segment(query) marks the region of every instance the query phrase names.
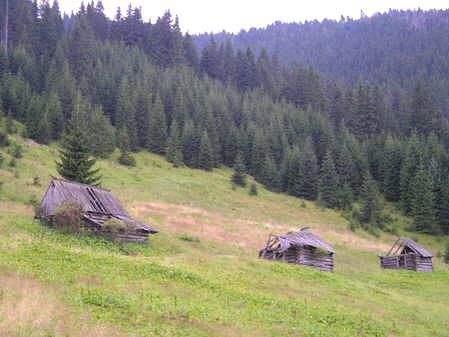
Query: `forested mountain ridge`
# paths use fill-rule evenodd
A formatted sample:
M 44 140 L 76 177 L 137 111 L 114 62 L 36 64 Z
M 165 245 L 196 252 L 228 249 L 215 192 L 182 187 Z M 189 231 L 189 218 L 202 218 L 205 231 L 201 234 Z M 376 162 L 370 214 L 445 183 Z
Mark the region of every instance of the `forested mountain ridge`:
M 388 201 L 398 201 L 406 214 L 415 217 L 413 229 L 431 233 L 449 232 L 448 130 L 447 111 L 439 105 L 425 78 L 409 88 L 392 89 L 360 80 L 354 85 L 326 79 L 312 68 L 299 65 L 291 67 L 282 65 L 281 60 L 262 51 L 256 55 L 251 48 L 235 49 L 232 44 L 211 42 L 198 54 L 190 36 L 181 32 L 178 19 L 167 12 L 154 23 L 143 21 L 140 10 L 130 6 L 124 14 L 119 9 L 113 21 L 106 17 L 101 2 L 83 5 L 76 15 L 62 17 L 57 4 L 44 1 L 39 6 L 28 0 L 10 1 L 9 26 L 8 50 L 0 52 L 1 113 L 11 127 L 14 118 L 26 126 L 26 136 L 44 144 L 61 139 L 74 115 L 81 116 L 92 156 L 108 157 L 117 146 L 125 153 L 143 149 L 166 156 L 174 165 L 211 170 L 222 165 L 237 166 L 271 189 L 311 200 L 319 200 L 324 206 L 350 210 L 355 200 L 359 207 L 353 213 L 357 223 L 367 228 L 386 228 L 388 221 L 382 211 L 381 191 Z M 5 0 L 1 0 L 0 16 L 5 23 Z M 5 147 L 8 137 L 2 134 L 1 145 Z
M 401 77 L 401 74 L 409 76 L 421 72 L 429 75 L 447 71 L 445 56 L 449 50 L 447 44 L 441 42 L 447 39 L 449 28 L 449 9 L 424 11 L 420 10 L 391 10 L 386 13 L 378 13 L 370 17 L 363 16 L 359 19 L 343 18 L 339 20 L 307 21 L 303 23 L 285 23 L 277 22 L 264 28 L 252 28 L 247 31 L 243 30 L 237 34 L 223 32 L 215 34 L 206 34 L 195 36 L 195 41 L 201 50 L 208 44 L 211 36 L 219 43 L 230 39 L 236 48 L 245 49 L 249 46 L 258 54 L 265 48 L 270 54 L 275 54 L 286 64 L 304 62 L 312 65 L 329 76 L 349 79 L 356 81 L 361 76 L 370 80 L 387 80 L 393 72 Z
M 443 106 L 447 106 L 448 102 L 449 54 L 449 10 L 391 10 L 386 13 L 378 13 L 370 17 L 363 16 L 359 19 L 343 18 L 339 20 L 307 21 L 303 23 L 285 23 L 277 22 L 264 28 L 254 28 L 234 34 L 224 32 L 216 34 L 206 34 L 195 36 L 195 41 L 200 51 L 209 44 L 212 36 L 218 45 L 229 40 L 236 49 L 245 49 L 249 46 L 257 55 L 264 49 L 271 55 L 276 55 L 279 61 L 288 65 L 299 63 L 310 65 L 329 78 L 342 79 L 354 83 L 361 78 L 370 82 L 393 87 L 410 88 L 418 77 L 424 78 Z

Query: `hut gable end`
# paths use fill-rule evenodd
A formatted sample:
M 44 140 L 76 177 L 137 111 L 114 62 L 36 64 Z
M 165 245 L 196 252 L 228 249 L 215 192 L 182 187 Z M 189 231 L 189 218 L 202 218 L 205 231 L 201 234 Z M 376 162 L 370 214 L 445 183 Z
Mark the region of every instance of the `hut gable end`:
M 411 239 L 403 237 L 397 240 L 385 256 L 380 256 L 380 261 L 382 269 L 403 269 L 424 272 L 433 272 L 432 254 L 423 247 Z

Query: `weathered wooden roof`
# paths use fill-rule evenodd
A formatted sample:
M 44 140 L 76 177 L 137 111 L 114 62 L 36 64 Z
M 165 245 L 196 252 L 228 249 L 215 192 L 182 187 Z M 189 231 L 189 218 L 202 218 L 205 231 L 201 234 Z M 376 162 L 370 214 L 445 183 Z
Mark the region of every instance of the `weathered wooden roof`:
M 387 256 L 398 255 L 396 254 L 401 254 L 405 248 L 411 249 L 410 250 L 414 253 L 419 255 L 422 257 L 432 257 L 432 254 L 429 252 L 423 247 L 410 238 L 404 237 L 400 237 L 395 243 L 387 254 Z
M 294 245 L 299 246 L 308 246 L 316 248 L 320 248 L 325 250 L 331 253 L 336 253 L 332 246 L 323 240 L 313 233 L 307 228 L 305 228 L 295 232 L 289 233 L 285 235 L 276 236 L 280 244 L 280 250 L 283 251 L 287 250 L 289 247 Z
M 76 202 L 80 204 L 85 213 L 85 217 L 100 217 L 104 216 L 108 218 L 112 216 L 119 219 L 129 221 L 134 223 L 142 229 L 155 234 L 157 231 L 145 224 L 139 222 L 130 216 L 109 190 L 104 189 L 97 187 L 79 183 L 57 179 L 52 179 L 49 187 L 42 201 L 40 206 L 43 216 L 50 216 L 54 215 L 56 211 L 62 204 L 70 202 Z

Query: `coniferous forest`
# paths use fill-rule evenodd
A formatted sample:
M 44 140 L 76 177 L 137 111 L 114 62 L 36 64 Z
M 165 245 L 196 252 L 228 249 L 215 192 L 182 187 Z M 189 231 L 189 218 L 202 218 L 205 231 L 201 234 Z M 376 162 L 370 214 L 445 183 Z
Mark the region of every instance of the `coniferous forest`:
M 19 121 L 27 127 L 24 135 L 42 144 L 70 139 L 69 128 L 75 122 L 93 157 L 106 158 L 118 147 L 122 150 L 121 162 L 133 164 L 132 152 L 146 150 L 163 155 L 176 167 L 184 166 L 206 170 L 221 166 L 236 167 L 235 183 L 245 185 L 244 174 L 249 174 L 272 190 L 319 202 L 330 208 L 350 209 L 355 202 L 359 206 L 353 213 L 366 228 L 383 228 L 388 221 L 382 211 L 384 201 L 393 202 L 414 220 L 414 230 L 429 233 L 449 233 L 449 132 L 447 44 L 434 42 L 444 40 L 449 28 L 448 11 L 389 13 L 359 20 L 325 21 L 287 27 L 308 37 L 300 49 L 308 57 L 276 47 L 272 41 L 264 50 L 258 43 L 243 43 L 235 37 L 225 35 L 196 37 L 198 48 L 193 37 L 181 31 L 178 18 L 166 12 L 155 22 L 144 22 L 140 8 L 119 9 L 113 21 L 106 17 L 101 1 L 81 6 L 76 15 L 61 15 L 57 2 L 20 0 L 10 1 L 6 16 L 6 0 L 0 0 L 2 47 L 0 53 L 0 109 L 2 117 Z M 422 36 L 423 45 L 415 59 L 399 43 L 405 32 Z M 346 43 L 335 45 L 322 38 L 337 40 L 343 33 Z M 389 41 L 380 41 L 383 35 L 391 36 Z M 408 30 L 407 22 L 412 22 L 413 29 Z M 387 35 L 388 30 L 399 33 Z M 266 31 L 277 29 L 277 24 Z

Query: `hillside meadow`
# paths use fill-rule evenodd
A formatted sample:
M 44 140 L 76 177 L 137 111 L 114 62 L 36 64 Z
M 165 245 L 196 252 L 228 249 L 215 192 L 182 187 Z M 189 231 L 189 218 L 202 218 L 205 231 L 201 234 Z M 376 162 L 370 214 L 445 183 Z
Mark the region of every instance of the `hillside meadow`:
M 23 158 L 18 159 L 14 168 L 8 165 L 11 158 L 5 149 L 0 150 L 5 159 L 0 172 L 1 189 L 0 204 L 0 336 L 36 337 L 65 336 L 193 336 L 311 336 L 315 337 L 392 336 L 422 337 L 429 336 L 449 337 L 449 269 L 442 263 L 441 255 L 448 238 L 405 233 L 406 219 L 395 213 L 393 217 L 399 233 L 408 235 L 427 246 L 435 255 L 436 273 L 425 274 L 403 271 L 384 271 L 379 268 L 378 255 L 388 250 L 395 238 L 387 233 L 376 237 L 362 231 L 350 232 L 347 221 L 337 212 L 320 208 L 313 203 L 271 192 L 258 185 L 259 196 L 250 196 L 247 189 L 231 189 L 230 181 L 231 169 L 218 169 L 208 172 L 183 168 L 175 169 L 161 157 L 144 152 L 136 154 L 137 168 L 127 168 L 117 164 L 116 157 L 98 162 L 103 178 L 103 187 L 111 189 L 133 216 L 152 225 L 160 231 L 145 245 L 111 243 L 99 238 L 69 235 L 43 226 L 34 220 L 33 205 L 40 201 L 55 170 L 56 145 L 47 147 L 19 138 L 15 138 L 24 148 Z M 337 248 L 335 273 L 325 273 L 308 268 L 258 260 L 258 250 L 263 247 L 269 233 L 281 233 L 307 226 Z

